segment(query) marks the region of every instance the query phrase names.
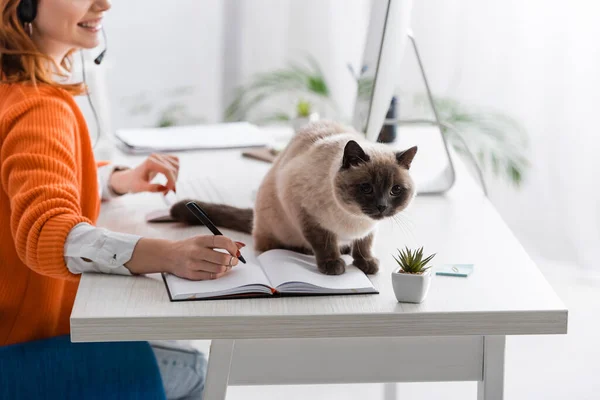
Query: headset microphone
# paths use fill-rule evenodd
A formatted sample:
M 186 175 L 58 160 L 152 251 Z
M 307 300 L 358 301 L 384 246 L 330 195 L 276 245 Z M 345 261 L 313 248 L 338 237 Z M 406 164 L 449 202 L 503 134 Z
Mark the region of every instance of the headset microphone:
M 107 41 L 107 37 L 104 28 L 102 28 L 102 32 L 105 44 L 105 47 L 103 51 L 94 59 L 94 63 L 97 65 L 100 65 L 107 51 L 108 46 Z
M 86 95 L 91 109 L 93 113 L 96 124 L 97 130 L 97 134 L 96 139 L 93 144 L 93 147 L 95 147 L 101 135 L 101 128 L 98 115 L 92 101 L 87 87 L 87 83 L 85 67 L 85 61 L 83 56 L 83 52 L 80 52 L 82 65 L 82 71 L 84 83 L 86 86 Z M 101 64 L 106 53 L 108 48 L 107 41 L 107 37 L 104 28 L 102 28 L 102 32 L 104 40 L 104 50 L 94 59 L 94 63 L 97 65 Z

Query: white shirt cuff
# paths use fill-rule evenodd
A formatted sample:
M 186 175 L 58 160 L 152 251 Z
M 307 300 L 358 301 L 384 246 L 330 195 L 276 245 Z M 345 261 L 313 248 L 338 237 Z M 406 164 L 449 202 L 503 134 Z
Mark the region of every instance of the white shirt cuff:
M 114 171 L 118 168 L 128 168 L 123 166 L 111 164 L 108 164 L 97 168 L 98 174 L 98 178 L 100 190 L 101 198 L 104 201 L 121 196 L 114 192 L 110 186 L 110 177 Z
M 132 275 L 131 272 L 123 265 L 130 260 L 135 247 L 141 236 L 136 235 L 113 232 L 106 229 L 93 226 L 86 223 L 78 224 L 70 231 L 65 244 L 64 253 L 65 261 L 69 270 L 73 273 L 78 274 L 85 272 L 96 272 L 126 275 Z

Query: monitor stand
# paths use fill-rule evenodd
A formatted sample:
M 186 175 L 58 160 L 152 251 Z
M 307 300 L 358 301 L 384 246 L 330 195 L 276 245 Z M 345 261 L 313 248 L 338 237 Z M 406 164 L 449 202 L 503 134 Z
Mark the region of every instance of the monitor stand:
M 402 148 L 416 145 L 420 148 L 410 169 L 417 186 L 417 195 L 441 195 L 448 191 L 455 183 L 455 170 L 446 136 L 442 129 L 444 125 L 439 116 L 420 55 L 416 41 L 411 30 L 409 28 L 408 35 L 416 56 L 420 72 L 424 82 L 429 102 L 436 120 L 421 119 L 417 120 L 385 119 L 384 124 L 403 126 L 402 130 L 398 132 L 398 140 L 390 145 Z

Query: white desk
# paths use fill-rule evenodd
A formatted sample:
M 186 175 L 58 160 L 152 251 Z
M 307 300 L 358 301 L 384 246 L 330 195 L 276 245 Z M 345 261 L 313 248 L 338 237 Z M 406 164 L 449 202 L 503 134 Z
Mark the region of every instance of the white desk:
M 478 381 L 478 398 L 487 400 L 503 398 L 505 335 L 567 333 L 567 310 L 489 202 L 481 194 L 461 163 L 457 162 L 457 184 L 446 196 L 417 197 L 408 213 L 410 222 L 404 230 L 391 221 L 381 223 L 374 250 L 381 261 L 381 272 L 372 278 L 381 294 L 375 295 L 179 302 L 171 303 L 159 276 L 135 277 L 87 274 L 82 277 L 71 317 L 72 340 L 77 342 L 167 339 L 212 339 L 205 400 L 224 399 L 227 385 L 432 381 Z M 427 252 L 437 252 L 435 263 L 475 263 L 475 272 L 467 278 L 435 276 L 427 299 L 421 304 L 400 304 L 394 298 L 390 274 L 395 264 L 390 254 L 405 244 L 411 246 L 424 245 Z M 270 165 L 258 161 L 242 158 L 239 150 L 180 154 L 183 175 L 208 174 L 229 192 L 239 193 L 233 204 L 250 204 L 251 193 Z M 147 212 L 165 206 L 159 195 L 140 194 L 121 198 L 104 205 L 98 224 L 115 230 L 157 237 L 181 238 L 208 232 L 204 227 L 186 227 L 176 224 L 146 224 L 143 219 Z M 223 231 L 249 244 L 252 239 L 246 235 Z M 144 158 L 121 156 L 124 162 L 136 163 Z

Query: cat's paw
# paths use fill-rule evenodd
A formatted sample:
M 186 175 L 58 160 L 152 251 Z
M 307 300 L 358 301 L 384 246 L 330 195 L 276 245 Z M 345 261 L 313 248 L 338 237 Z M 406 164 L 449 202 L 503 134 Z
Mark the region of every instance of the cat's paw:
M 318 267 L 321 272 L 327 275 L 340 275 L 345 272 L 346 262 L 341 258 L 321 261 L 318 263 Z
M 365 273 L 368 274 L 374 274 L 378 272 L 379 268 L 379 260 L 376 258 L 367 258 L 369 259 L 361 258 L 356 258 L 353 262 L 354 265 Z

